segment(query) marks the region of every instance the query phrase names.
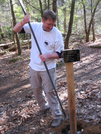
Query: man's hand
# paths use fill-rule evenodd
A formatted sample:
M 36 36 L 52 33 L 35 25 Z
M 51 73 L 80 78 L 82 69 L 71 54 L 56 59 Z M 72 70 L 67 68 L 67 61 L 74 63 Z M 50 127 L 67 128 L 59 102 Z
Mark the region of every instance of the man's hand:
M 40 59 L 44 62 L 45 61 L 48 59 L 48 54 L 40 54 L 42 55 L 39 54 Z
M 22 19 L 22 23 L 23 25 L 29 22 L 30 22 L 30 18 L 28 13 L 26 16 L 25 14 L 23 21 Z
M 15 25 L 13 29 L 13 31 L 18 32 L 19 33 L 22 29 L 23 25 L 29 22 L 30 22 L 30 18 L 28 13 L 27 15 L 25 15 L 23 20 Z

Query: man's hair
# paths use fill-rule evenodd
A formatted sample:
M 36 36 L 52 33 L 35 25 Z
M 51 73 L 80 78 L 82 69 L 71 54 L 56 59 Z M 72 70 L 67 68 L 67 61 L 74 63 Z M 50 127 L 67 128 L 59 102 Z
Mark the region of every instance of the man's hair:
M 50 10 L 45 10 L 43 14 L 43 17 L 41 17 L 45 19 L 43 20 L 52 19 L 54 21 L 56 21 L 56 15 L 54 11 Z

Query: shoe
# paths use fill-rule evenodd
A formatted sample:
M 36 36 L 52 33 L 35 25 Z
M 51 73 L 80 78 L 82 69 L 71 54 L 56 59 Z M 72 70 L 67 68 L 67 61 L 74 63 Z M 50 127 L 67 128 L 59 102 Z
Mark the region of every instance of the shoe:
M 48 112 L 50 108 L 46 108 L 48 109 L 39 110 L 37 113 L 38 117 L 39 116 L 43 115 L 47 113 L 47 110 Z
M 62 118 L 58 118 L 60 119 L 54 119 L 51 125 L 51 127 L 57 127 L 61 124 Z

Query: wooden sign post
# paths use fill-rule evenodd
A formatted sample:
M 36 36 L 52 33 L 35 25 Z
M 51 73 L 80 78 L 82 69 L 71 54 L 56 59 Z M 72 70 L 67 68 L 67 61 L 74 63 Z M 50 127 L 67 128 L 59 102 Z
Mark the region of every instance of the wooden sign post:
M 64 61 L 66 65 L 66 73 L 67 81 L 68 95 L 69 109 L 70 123 L 70 128 L 71 134 L 77 134 L 77 130 L 76 117 L 75 103 L 75 99 L 74 84 L 74 75 L 73 66 L 73 62 L 81 60 L 80 59 L 80 53 L 78 49 L 72 50 L 68 49 L 63 51 L 64 55 Z

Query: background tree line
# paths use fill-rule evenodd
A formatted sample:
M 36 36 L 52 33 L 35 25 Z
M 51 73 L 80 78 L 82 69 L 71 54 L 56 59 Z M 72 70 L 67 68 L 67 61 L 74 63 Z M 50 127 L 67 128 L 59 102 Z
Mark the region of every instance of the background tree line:
M 74 36 L 74 37 L 77 36 L 81 39 L 83 37 L 85 37 L 85 41 L 87 42 L 91 40 L 95 41 L 96 37 L 95 36 L 96 34 L 100 34 L 101 28 L 100 22 L 101 20 L 101 0 L 67 0 L 37 0 L 39 1 L 33 0 L 23 0 L 23 2 L 26 8 L 27 13 L 29 13 L 32 22 L 35 21 L 39 21 L 40 23 L 44 10 L 45 10 L 49 9 L 55 11 L 57 15 L 56 27 L 60 29 L 60 30 L 65 36 L 65 48 L 68 48 L 68 44 L 70 39 L 70 37 Z M 7 41 L 13 41 L 17 44 L 18 50 L 18 54 L 21 54 L 21 47 L 19 39 L 29 38 L 29 36 L 27 35 L 19 35 L 13 32 L 12 29 L 15 24 L 20 21 L 21 21 L 24 15 L 20 6 L 18 2 L 18 0 L 0 0 L 0 43 Z

